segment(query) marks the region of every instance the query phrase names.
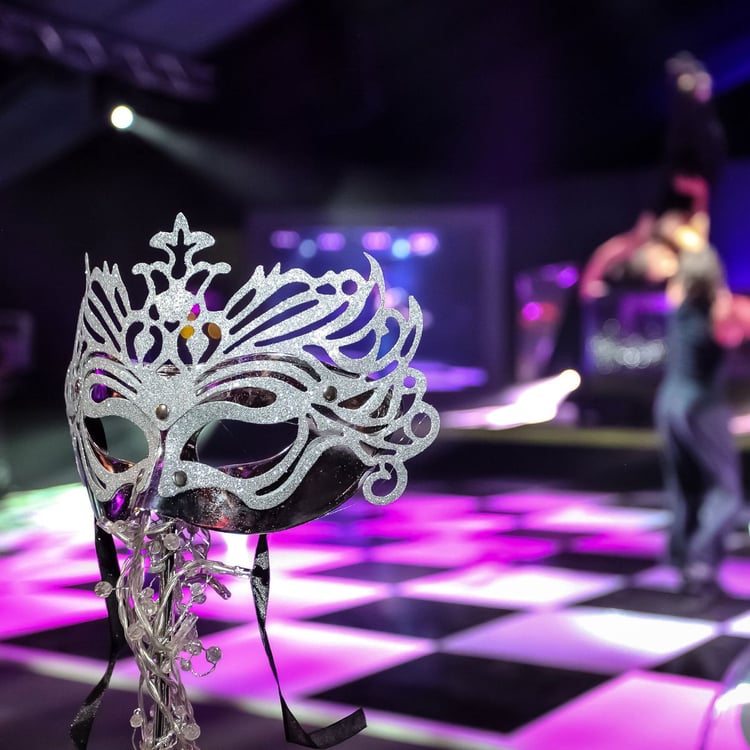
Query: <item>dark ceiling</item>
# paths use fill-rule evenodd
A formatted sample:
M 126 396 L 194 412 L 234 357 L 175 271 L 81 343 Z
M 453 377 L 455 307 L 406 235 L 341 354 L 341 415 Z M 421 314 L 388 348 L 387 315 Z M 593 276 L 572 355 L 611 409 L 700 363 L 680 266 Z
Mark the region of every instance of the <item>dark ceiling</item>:
M 170 128 L 175 141 L 192 135 L 263 155 L 273 167 L 335 175 L 353 171 L 434 179 L 468 196 L 563 174 L 609 171 L 655 164 L 659 160 L 665 115 L 664 60 L 684 48 L 706 61 L 716 80 L 718 109 L 727 131 L 731 157 L 750 155 L 746 134 L 750 105 L 750 6 L 745 0 L 585 0 L 581 2 L 485 0 L 59 0 L 0 3 L 0 136 L 0 185 L 10 182 L 101 136 L 106 127 L 105 108 L 119 99 L 130 102 L 147 117 Z M 173 77 L 163 72 L 170 66 L 182 66 Z

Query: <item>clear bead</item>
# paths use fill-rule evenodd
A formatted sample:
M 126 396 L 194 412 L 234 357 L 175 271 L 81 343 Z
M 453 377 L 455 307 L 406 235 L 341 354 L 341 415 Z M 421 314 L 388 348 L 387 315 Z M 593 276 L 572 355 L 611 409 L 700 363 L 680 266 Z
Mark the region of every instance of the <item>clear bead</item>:
M 163 537 L 163 543 L 165 548 L 170 551 L 177 551 L 180 547 L 180 540 L 177 534 L 170 532 Z
M 183 671 L 191 671 L 192 667 L 191 659 L 185 658 L 180 658 L 179 662 L 180 666 Z
M 136 708 L 131 716 L 130 721 L 130 725 L 133 729 L 143 726 L 143 716 L 139 708 Z
M 198 641 L 192 641 L 187 644 L 186 648 L 187 652 L 194 656 L 200 654 L 203 650 L 202 644 Z
M 111 594 L 113 590 L 113 586 L 108 582 L 103 580 L 96 583 L 94 587 L 94 593 L 99 597 L 103 598 L 107 598 Z
M 127 634 L 129 639 L 133 641 L 141 640 L 146 633 L 146 631 L 142 624 L 137 622 L 130 625 L 127 630 Z
M 222 652 L 220 648 L 216 646 L 212 646 L 207 649 L 206 654 L 206 660 L 211 664 L 217 664 L 222 657 Z
M 138 595 L 140 599 L 144 600 L 148 599 L 152 599 L 155 593 L 153 588 L 149 586 L 142 589 Z
M 182 730 L 182 734 L 184 738 L 189 741 L 193 741 L 199 738 L 201 731 L 199 726 L 196 723 L 192 722 L 185 725 Z

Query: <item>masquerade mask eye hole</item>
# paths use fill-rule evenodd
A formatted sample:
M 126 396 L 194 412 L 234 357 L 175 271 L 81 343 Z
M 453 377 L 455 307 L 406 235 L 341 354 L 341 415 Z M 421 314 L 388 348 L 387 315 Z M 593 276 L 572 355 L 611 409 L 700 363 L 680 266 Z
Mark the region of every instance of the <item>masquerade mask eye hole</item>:
M 297 420 L 282 423 L 258 424 L 234 420 L 219 420 L 208 424 L 199 433 L 196 444 L 197 460 L 204 464 L 220 469 L 266 461 L 280 454 L 295 442 L 298 433 Z
M 130 466 L 141 461 L 147 457 L 149 453 L 146 438 L 141 429 L 128 420 L 117 416 L 106 416 L 101 418 L 85 418 L 85 425 L 90 439 L 96 446 L 99 459 L 108 470 L 115 473 L 127 470 Z
M 119 393 L 103 383 L 97 383 L 92 386 L 90 392 L 91 399 L 96 403 L 100 403 L 109 398 L 113 398 L 122 397 Z

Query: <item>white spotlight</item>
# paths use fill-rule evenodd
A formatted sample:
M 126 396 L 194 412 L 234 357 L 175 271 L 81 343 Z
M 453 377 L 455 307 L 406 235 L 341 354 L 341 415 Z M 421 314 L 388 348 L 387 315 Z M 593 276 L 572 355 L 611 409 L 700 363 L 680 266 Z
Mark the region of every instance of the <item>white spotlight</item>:
M 134 118 L 134 112 L 130 107 L 123 105 L 117 105 L 111 112 L 110 117 L 110 121 L 113 126 L 118 129 L 127 129 L 133 124 Z

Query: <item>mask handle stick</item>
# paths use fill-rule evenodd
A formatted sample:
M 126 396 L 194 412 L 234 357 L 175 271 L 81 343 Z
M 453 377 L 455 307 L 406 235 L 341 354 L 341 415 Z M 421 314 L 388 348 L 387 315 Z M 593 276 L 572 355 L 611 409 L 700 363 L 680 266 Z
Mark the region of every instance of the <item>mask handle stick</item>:
M 169 680 L 164 676 L 169 674 L 171 666 L 168 648 L 161 655 L 159 661 L 160 672 L 158 690 L 160 700 L 154 703 L 153 734 L 152 742 L 154 748 L 159 748 L 162 740 L 170 731 L 168 721 L 161 707 L 170 705 L 170 687 Z M 155 629 L 155 635 L 161 643 L 169 637 L 169 633 L 174 621 L 173 592 L 170 590 Z M 164 562 L 164 566 L 159 575 L 160 597 L 168 590 L 168 583 L 173 573 L 174 567 L 174 557 L 170 554 Z

